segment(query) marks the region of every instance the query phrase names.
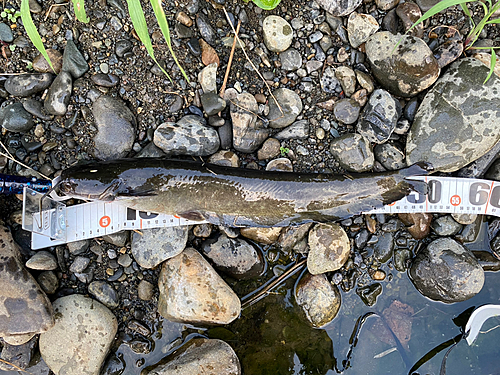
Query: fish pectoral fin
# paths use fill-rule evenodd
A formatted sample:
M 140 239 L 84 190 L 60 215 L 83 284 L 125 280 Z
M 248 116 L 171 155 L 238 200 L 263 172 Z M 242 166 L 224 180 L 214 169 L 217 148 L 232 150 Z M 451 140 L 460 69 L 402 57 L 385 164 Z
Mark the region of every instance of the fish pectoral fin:
M 203 214 L 198 211 L 189 211 L 185 212 L 179 213 L 176 215 L 184 219 L 194 221 L 204 221 L 208 219 L 203 215 Z

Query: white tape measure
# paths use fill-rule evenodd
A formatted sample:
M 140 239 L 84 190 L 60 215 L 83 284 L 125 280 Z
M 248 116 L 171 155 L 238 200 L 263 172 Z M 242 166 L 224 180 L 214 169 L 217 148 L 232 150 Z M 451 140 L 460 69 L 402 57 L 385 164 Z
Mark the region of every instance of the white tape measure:
M 111 234 L 124 230 L 155 228 L 199 224 L 199 221 L 189 221 L 176 216 L 143 212 L 130 209 L 116 202 L 102 202 L 98 201 L 67 207 L 62 203 L 53 201 L 48 197 L 44 197 L 44 206 L 40 215 L 39 208 L 39 199 L 44 195 L 25 187 L 23 210 L 23 229 L 27 230 L 32 232 L 32 249 L 38 249 Z M 384 213 L 388 214 L 425 212 L 446 213 L 485 214 L 489 215 L 500 216 L 500 182 L 485 180 L 447 177 L 417 176 L 409 179 L 424 181 L 429 185 L 429 191 L 427 195 L 423 195 L 413 192 L 399 201 L 366 213 Z

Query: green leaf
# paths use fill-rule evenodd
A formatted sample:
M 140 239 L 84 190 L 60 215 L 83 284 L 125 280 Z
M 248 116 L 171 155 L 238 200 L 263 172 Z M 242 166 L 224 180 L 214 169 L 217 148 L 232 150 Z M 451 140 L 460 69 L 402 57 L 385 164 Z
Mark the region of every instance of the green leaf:
M 484 82 L 482 83 L 484 84 L 488 81 L 494 72 L 494 70 L 496 63 L 497 59 L 496 54 L 493 48 L 491 48 L 491 55 L 490 66 L 490 70 Z
M 89 18 L 88 20 L 85 10 L 85 7 L 84 0 L 72 0 L 76 17 L 80 22 L 87 23 L 89 22 Z
M 266 10 L 271 10 L 277 7 L 281 0 L 253 0 L 254 3 L 260 8 Z
M 136 32 L 141 41 L 144 45 L 147 51 L 150 56 L 155 62 L 161 70 L 167 77 L 173 83 L 172 79 L 164 69 L 158 62 L 155 57 L 145 18 L 143 10 L 139 0 L 127 0 L 129 14 Z M 27 1 L 29 0 L 22 0 Z
M 496 24 L 500 23 L 500 18 L 498 19 L 491 20 L 486 22 L 486 24 Z
M 171 53 L 174 60 L 187 82 L 189 82 L 189 79 L 186 73 L 180 64 L 173 50 L 170 35 L 169 26 L 163 9 L 161 5 L 161 0 L 151 0 L 152 7 L 156 17 L 159 26 L 166 41 L 168 47 Z
M 44 46 L 40 36 L 32 20 L 29 8 L 29 0 L 21 0 L 21 18 L 25 29 L 28 36 L 33 44 L 37 49 L 44 57 L 49 64 L 51 68 L 55 74 L 55 70 Z

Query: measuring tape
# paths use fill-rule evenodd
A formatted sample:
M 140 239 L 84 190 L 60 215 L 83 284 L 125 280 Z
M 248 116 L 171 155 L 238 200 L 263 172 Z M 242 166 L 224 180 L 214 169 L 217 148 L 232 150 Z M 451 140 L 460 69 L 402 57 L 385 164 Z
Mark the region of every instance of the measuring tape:
M 47 197 L 43 198 L 44 206 L 40 215 L 39 208 L 39 200 L 44 195 L 26 187 L 24 191 L 23 212 L 23 229 L 27 230 L 32 232 L 32 249 L 38 249 L 111 234 L 124 230 L 138 230 L 152 228 L 168 227 L 199 224 L 205 222 L 186 220 L 176 216 L 143 212 L 130 209 L 116 202 L 101 202 L 97 201 L 66 207 L 63 203 L 54 201 Z M 413 191 L 403 199 L 378 209 L 367 212 L 365 214 L 380 213 L 389 214 L 426 212 L 439 213 L 482 214 L 500 216 L 500 182 L 485 180 L 447 177 L 417 176 L 409 179 L 423 181 L 428 184 L 429 189 L 427 196 Z

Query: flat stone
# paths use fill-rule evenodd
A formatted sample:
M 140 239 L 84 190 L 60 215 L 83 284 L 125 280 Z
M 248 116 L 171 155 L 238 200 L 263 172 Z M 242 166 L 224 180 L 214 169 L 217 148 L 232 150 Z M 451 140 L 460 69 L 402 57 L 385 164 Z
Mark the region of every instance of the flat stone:
M 314 275 L 321 274 L 339 269 L 344 265 L 348 258 L 350 253 L 350 244 L 349 239 L 342 227 L 336 224 L 316 224 L 309 233 L 308 242 L 310 249 L 307 260 L 307 266 L 310 273 Z
M 43 271 L 38 275 L 37 280 L 38 283 L 43 290 L 46 294 L 54 294 L 59 286 L 59 281 L 56 274 L 54 272 L 50 271 Z
M 22 103 L 25 110 L 32 115 L 37 117 L 43 120 L 48 121 L 52 120 L 54 116 L 47 113 L 44 108 L 42 102 L 39 101 L 31 98 L 26 98 L 28 99 L 24 99 Z M 36 136 L 36 131 L 35 134 Z
M 287 71 L 293 71 L 299 69 L 302 65 L 302 56 L 300 52 L 293 48 L 290 48 L 285 51 L 281 53 L 280 54 L 279 56 L 281 64 L 282 69 L 286 70 Z
M 202 88 L 204 93 L 216 92 L 217 90 L 216 82 L 217 68 L 218 67 L 216 63 L 212 63 L 201 70 L 198 76 L 198 81 Z
M 204 15 L 200 13 L 196 15 L 196 23 L 200 33 L 203 39 L 210 44 L 214 44 L 216 36 L 215 32 L 208 21 L 205 17 Z
M 271 244 L 275 243 L 278 239 L 281 233 L 283 228 L 279 227 L 266 228 L 250 227 L 240 228 L 240 232 L 242 236 L 250 239 L 256 242 L 264 244 Z
M 361 14 L 354 12 L 348 17 L 347 29 L 349 41 L 352 47 L 355 48 L 359 47 L 362 43 L 366 42 L 370 36 L 376 32 L 379 28 L 379 24 L 373 16 L 366 14 Z
M 119 82 L 119 77 L 113 74 L 108 74 L 98 73 L 91 76 L 91 79 L 96 85 L 104 87 L 108 87 L 108 88 L 117 86 Z
M 215 339 L 195 338 L 190 340 L 170 356 L 165 359 L 167 363 L 156 366 L 150 371 L 147 372 L 143 375 L 182 375 L 205 374 L 230 375 L 241 375 L 241 367 L 237 356 L 233 349 L 228 344 L 221 340 Z
M 359 103 L 354 100 L 355 99 L 346 98 L 345 99 L 341 99 L 336 102 L 333 107 L 333 112 L 337 121 L 346 124 L 351 124 L 355 123 L 358 119 L 360 111 L 360 107 Z
M 266 166 L 266 171 L 276 171 L 293 172 L 293 166 L 290 160 L 291 159 L 285 158 L 287 157 L 284 157 L 276 159 L 270 161 Z
M 29 131 L 33 128 L 34 124 L 33 118 L 31 114 L 26 111 L 21 103 L 14 103 L 12 104 L 0 109 L 0 125 L 5 129 L 12 132 L 18 132 L 25 133 Z
M 37 270 L 53 270 L 57 269 L 58 265 L 55 256 L 51 253 L 47 251 L 39 251 L 26 262 L 26 267 Z
M 218 150 L 220 146 L 220 141 L 216 130 L 208 125 L 202 117 L 194 115 L 186 115 L 180 119 L 177 123 L 167 122 L 160 125 L 155 131 L 153 140 L 154 144 L 166 153 L 170 155 L 181 155 L 204 156 L 212 154 Z
M 309 124 L 307 120 L 300 120 L 295 122 L 291 125 L 285 128 L 278 133 L 273 136 L 278 140 L 303 139 L 307 139 L 309 136 L 309 132 L 310 128 Z
M 454 63 L 427 94 L 420 105 L 408 135 L 406 146 L 407 163 L 411 164 L 421 160 L 431 162 L 435 170 L 443 172 L 454 172 L 472 162 L 488 152 L 500 139 L 500 115 L 497 110 L 500 104 L 500 78 L 493 74 L 488 83 L 482 84 L 490 69 L 474 58 L 464 58 Z
M 111 309 L 117 308 L 119 304 L 119 300 L 118 295 L 113 287 L 109 284 L 103 281 L 92 281 L 88 287 L 89 293 L 93 296 L 100 302 L 106 306 Z
M 258 150 L 257 155 L 258 159 L 261 160 L 271 159 L 279 155 L 280 153 L 280 149 L 281 145 L 278 139 L 274 138 L 268 138 L 263 144 L 261 148 Z
M 222 98 L 215 92 L 211 92 L 209 93 L 205 93 L 201 95 L 201 99 L 202 105 L 204 110 L 208 116 L 212 116 L 224 110 L 226 106 L 226 101 Z
M 329 13 L 334 16 L 346 16 L 353 12 L 362 2 L 362 0 L 315 0 L 317 4 L 318 4 Z
M 70 73 L 73 79 L 78 79 L 89 70 L 89 66 L 86 61 L 84 57 L 78 49 L 73 41 L 74 40 L 68 40 L 64 51 L 63 56 L 62 71 Z
M 394 35 L 387 31 L 374 33 L 366 42 L 366 54 L 370 63 L 374 75 L 384 88 L 397 96 L 408 97 L 414 96 L 432 85 L 437 79 L 440 73 L 440 69 L 438 64 L 427 44 L 421 39 L 409 35 L 404 36 Z M 402 37 L 402 40 L 394 51 L 394 48 Z
M 341 296 L 337 286 L 329 282 L 325 274 L 317 275 L 312 275 L 306 272 L 299 280 L 295 289 L 295 298 L 297 303 L 302 309 L 305 314 L 308 321 L 316 328 L 321 328 L 327 325 L 336 317 L 341 305 Z
M 49 87 L 55 77 L 49 73 L 34 73 L 32 74 L 28 74 L 14 75 L 9 77 L 5 82 L 4 86 L 8 93 L 14 96 L 19 97 L 25 97 L 30 96 L 39 92 L 43 91 Z
M 69 73 L 63 71 L 55 78 L 50 87 L 47 93 L 44 103 L 44 107 L 47 112 L 51 114 L 61 116 L 66 114 L 72 91 L 72 84 L 73 84 L 71 76 Z
M 268 116 L 269 120 L 269 126 L 273 128 L 283 128 L 293 123 L 302 111 L 303 107 L 302 102 L 298 94 L 291 90 L 286 88 L 281 88 L 274 91 L 273 94 L 276 99 L 271 97 L 269 101 L 269 112 Z M 276 100 L 279 104 L 279 107 L 276 102 Z
M 373 168 L 374 162 L 374 155 L 370 143 L 363 137 L 359 134 L 349 133 L 335 139 L 331 143 L 330 150 L 332 154 L 338 161 L 342 168 L 352 172 L 365 172 Z
M 99 375 L 101 367 L 114 340 L 118 325 L 115 317 L 110 310 L 100 303 L 90 298 L 76 294 L 57 299 L 53 304 L 56 320 L 55 326 L 51 330 L 40 335 L 39 343 L 41 355 L 51 370 L 57 374 L 74 375 Z
M 215 271 L 209 263 L 195 250 L 191 248 L 187 248 L 180 254 L 163 263 L 159 278 L 160 296 L 158 306 L 159 313 L 166 319 L 177 322 L 208 324 L 228 324 L 239 316 L 241 309 L 240 299 Z
M 451 236 L 457 234 L 462 229 L 462 225 L 457 222 L 449 215 L 439 217 L 432 222 L 431 226 L 435 233 L 440 236 Z
M 281 17 L 272 15 L 265 18 L 263 22 L 263 34 L 264 42 L 267 48 L 271 51 L 278 53 L 282 52 L 288 49 L 292 43 L 293 35 L 293 30 L 290 24 L 285 20 Z
M 134 258 L 141 267 L 146 268 L 154 268 L 164 261 L 181 253 L 186 246 L 188 235 L 188 226 L 178 226 L 180 227 L 156 228 L 143 230 L 142 235 L 134 232 L 132 236 L 131 250 Z
M 6 24 L 2 22 L 1 24 L 0 22 L 0 40 L 7 43 L 11 43 L 14 39 L 14 37 L 11 28 Z
M 0 336 L 10 343 L 16 345 L 22 344 L 30 340 L 35 334 L 47 331 L 53 327 L 54 323 L 53 311 L 51 303 L 29 272 L 24 267 L 18 245 L 14 241 L 10 232 L 6 227 L 0 226 L 0 286 Z
M 122 100 L 105 95 L 101 95 L 92 105 L 92 111 L 98 131 L 95 137 L 93 138 L 95 146 L 95 156 L 100 160 L 110 160 L 125 157 L 132 149 L 135 138 L 135 134 L 136 120 L 134 115 Z

